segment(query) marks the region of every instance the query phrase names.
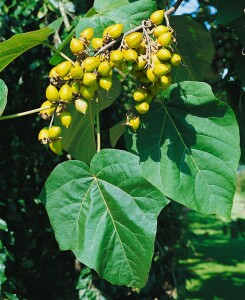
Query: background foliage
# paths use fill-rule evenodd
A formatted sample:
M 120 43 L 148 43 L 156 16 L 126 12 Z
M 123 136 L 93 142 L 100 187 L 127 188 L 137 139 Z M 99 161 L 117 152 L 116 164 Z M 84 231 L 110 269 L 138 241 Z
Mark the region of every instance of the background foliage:
M 0 271 L 0 284 L 2 296 L 8 299 L 97 299 L 152 299 L 156 297 L 166 300 L 178 290 L 180 298 L 183 294 L 188 273 L 177 260 L 187 258 L 192 250 L 192 237 L 184 223 L 185 215 L 179 205 L 169 206 L 160 213 L 153 263 L 148 284 L 138 295 L 135 290 L 113 286 L 100 279 L 96 274 L 76 261 L 72 253 L 59 251 L 43 205 L 36 198 L 44 182 L 53 168 L 59 163 L 66 160 L 66 156 L 56 158 L 37 143 L 37 133 L 45 124 L 38 117 L 28 116 L 28 117 L 1 122 L 0 139 L 0 239 Z M 244 20 L 235 11 L 230 20 L 222 6 L 217 8 L 225 13 L 218 13 L 219 24 L 213 22 L 216 17 L 216 1 L 201 1 L 191 17 L 196 20 L 189 20 L 190 24 L 180 37 L 185 40 L 185 47 L 191 47 L 190 69 L 200 73 L 195 76 L 205 77 L 205 81 L 211 85 L 214 93 L 221 100 L 230 104 L 237 116 L 240 126 L 241 144 L 244 144 L 244 70 L 244 58 L 236 59 L 241 52 L 244 34 L 239 25 Z M 81 17 L 92 7 L 94 1 L 67 1 L 59 2 L 55 0 L 37 1 L 4 1 L 0 7 L 0 32 L 1 42 L 15 34 L 38 29 L 47 25 L 65 14 L 67 18 L 59 31 L 49 38 L 51 43 L 57 45 L 68 36 Z M 47 62 L 50 57 L 50 49 L 40 46 L 30 50 L 12 63 L 0 74 L 9 89 L 8 104 L 4 113 L 8 114 L 37 107 L 42 103 L 50 67 Z M 105 109 L 102 115 L 102 133 L 103 147 L 110 146 L 109 131 L 114 124 L 121 121 L 130 105 L 131 91 L 135 83 L 129 78 L 122 86 L 121 102 L 115 102 L 113 106 Z M 195 54 L 195 47 L 202 40 L 201 46 L 208 56 L 213 56 L 213 64 L 207 68 L 204 60 L 199 61 Z M 173 20 L 173 28 L 175 23 L 177 32 L 181 30 L 181 25 L 185 17 L 181 16 Z M 117 148 L 126 149 L 122 136 L 117 144 Z M 175 76 L 177 81 L 182 79 L 183 73 L 180 69 Z M 101 5 L 95 10 L 99 13 L 104 9 Z M 212 38 L 203 29 L 207 29 Z M 160 6 L 166 1 L 159 1 Z M 225 5 L 231 1 L 223 1 Z M 193 26 L 198 32 L 192 31 Z M 244 161 L 244 151 L 241 159 Z

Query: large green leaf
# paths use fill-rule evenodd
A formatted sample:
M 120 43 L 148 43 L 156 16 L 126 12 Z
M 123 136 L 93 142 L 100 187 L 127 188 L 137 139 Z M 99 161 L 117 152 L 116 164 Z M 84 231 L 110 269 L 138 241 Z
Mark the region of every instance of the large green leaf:
M 7 257 L 8 252 L 7 251 L 2 242 L 0 238 L 0 296 L 1 294 L 1 288 L 2 284 L 6 281 L 5 270 L 5 265 Z M 6 222 L 4 220 L 0 219 L 0 231 L 4 231 L 7 232 L 8 230 L 8 228 Z M 0 236 L 1 238 L 1 234 Z
M 143 19 L 148 19 L 150 15 L 156 8 L 156 2 L 151 0 L 119 0 L 121 1 L 107 0 L 103 1 L 99 0 L 95 0 L 94 5 L 94 10 L 97 13 L 90 17 L 82 18 L 79 22 L 76 27 L 76 36 L 79 36 L 80 32 L 84 29 L 88 27 L 93 27 L 95 31 L 95 36 L 99 38 L 102 34 L 105 28 L 113 23 L 120 23 L 124 24 L 124 31 L 127 31 L 135 27 L 141 23 Z
M 3 80 L 0 79 L 0 116 L 1 116 L 4 110 L 7 103 L 7 99 L 8 89 Z
M 245 29 L 245 17 L 243 16 L 241 16 L 241 17 L 228 24 L 229 26 L 233 28 L 235 33 L 236 33 L 238 37 L 240 42 L 242 43 L 243 47 L 245 47 L 245 33 L 244 35 Z
M 48 179 L 40 196 L 41 200 L 45 203 L 52 227 L 61 250 L 72 250 L 79 261 L 94 269 L 104 278 L 113 284 L 117 284 L 142 288 L 147 280 L 153 253 L 154 242 L 156 231 L 157 217 L 161 210 L 168 202 L 161 192 L 143 178 L 138 157 L 125 151 L 107 149 L 101 151 L 94 156 L 91 162 L 90 168 L 84 163 L 80 161 L 68 161 L 57 166 Z
M 58 29 L 62 22 L 64 18 L 60 18 L 46 27 L 38 30 L 15 35 L 9 39 L 5 41 L 0 43 L 0 72 L 10 63 L 19 56 L 28 50 L 34 47 L 43 43 L 47 38 L 51 34 L 57 29 Z
M 143 173 L 146 179 L 163 191 L 165 195 L 180 203 L 205 214 L 218 214 L 226 217 L 230 216 L 235 187 L 236 170 L 240 156 L 239 135 L 236 119 L 233 112 L 228 105 L 215 98 L 209 85 L 205 83 L 193 82 L 183 82 L 179 84 L 174 84 L 164 94 L 164 102 L 152 103 L 150 111 L 142 120 L 143 126 L 135 135 L 132 131 L 126 134 L 126 141 L 128 149 L 139 154 Z
M 233 0 L 224 0 L 220 1 L 217 1 L 217 16 L 216 23 L 219 24 L 225 24 L 235 20 L 236 19 L 243 15 L 244 15 L 244 1 L 239 0 L 234 2 Z
M 171 20 L 171 27 L 175 30 L 176 34 L 177 44 L 175 47 L 182 57 L 183 61 L 183 65 L 181 64 L 176 68 L 175 66 L 172 70 L 172 76 L 173 82 L 185 81 L 189 80 L 198 81 L 203 81 L 211 63 L 214 53 L 214 48 L 212 39 L 210 35 L 198 22 L 187 16 L 174 16 Z
M 63 142 L 63 148 L 72 155 L 73 158 L 81 160 L 89 164 L 96 151 L 96 145 L 94 133 L 94 120 L 96 112 L 96 104 L 93 100 L 90 104 L 90 109 L 85 115 L 73 109 L 73 119 L 71 125 L 68 129 L 64 129 Z M 121 85 L 119 80 L 115 76 L 113 79 L 113 85 L 109 92 L 107 92 L 104 90 L 100 89 L 98 93 L 99 103 L 99 111 L 103 110 L 112 104 L 117 98 L 120 94 L 121 90 Z

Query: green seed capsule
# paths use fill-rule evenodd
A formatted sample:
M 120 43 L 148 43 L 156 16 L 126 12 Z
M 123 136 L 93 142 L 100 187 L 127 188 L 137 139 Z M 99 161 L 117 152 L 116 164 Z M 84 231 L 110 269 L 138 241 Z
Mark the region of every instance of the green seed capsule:
M 149 110 L 149 103 L 148 103 L 144 101 L 144 102 L 137 103 L 135 106 L 135 109 L 141 114 L 146 114 Z
M 139 88 L 134 92 L 133 97 L 136 102 L 140 102 L 146 99 L 147 95 L 147 94 L 146 90 L 142 88 Z
M 85 73 L 83 79 L 83 84 L 87 86 L 92 86 L 96 83 L 97 79 L 96 75 L 93 73 L 87 72 L 89 73 Z
M 77 65 L 71 67 L 70 72 L 70 76 L 75 79 L 82 79 L 84 73 L 82 68 L 79 64 L 75 64 Z
M 80 42 L 80 40 L 76 38 L 72 38 L 71 42 L 70 43 L 70 48 L 73 54 L 79 54 L 84 50 L 84 46 L 82 42 L 81 40 Z
M 80 37 L 85 38 L 88 40 L 91 40 L 93 36 L 94 32 L 94 29 L 92 28 L 88 28 L 84 29 L 80 34 Z
M 172 33 L 170 32 L 166 32 L 168 33 L 164 33 L 159 36 L 157 40 L 159 44 L 163 47 L 167 47 L 173 42 L 172 37 Z
M 133 32 L 135 33 L 132 33 L 125 37 L 125 41 L 128 47 L 131 48 L 135 48 L 139 47 L 142 41 L 142 33 L 137 32 Z
M 62 140 L 60 139 L 59 139 L 52 141 L 49 145 L 49 146 L 52 151 L 53 152 L 58 155 L 61 154 L 62 150 Z
M 59 92 L 59 96 L 61 101 L 67 102 L 71 102 L 73 97 L 72 93 L 72 89 L 71 88 L 68 84 L 64 84 L 61 88 Z
M 84 60 L 83 65 L 86 70 L 86 71 L 91 72 L 92 72 L 99 66 L 100 62 L 100 58 L 96 56 L 97 57 L 88 57 Z
M 56 139 L 60 137 L 61 135 L 62 130 L 61 127 L 57 126 L 52 126 L 52 127 L 48 129 L 48 137 L 51 139 Z
M 88 86 L 82 85 L 80 89 L 80 91 L 83 97 L 88 100 L 91 100 L 94 96 L 95 91 L 93 86 Z
M 98 71 L 100 75 L 104 76 L 108 76 L 110 73 L 112 69 L 109 62 L 108 61 L 104 61 L 102 62 L 101 62 L 98 68 Z
M 57 89 L 57 88 L 50 84 L 47 88 L 46 91 L 46 97 L 49 101 L 53 102 L 57 102 L 59 99 L 59 93 Z
M 58 76 L 62 78 L 67 76 L 69 74 L 71 66 L 72 66 L 72 63 L 70 61 L 67 61 L 63 62 L 56 66 L 56 72 Z
M 99 83 L 100 87 L 106 90 L 107 91 L 109 91 L 112 86 L 112 77 L 108 76 L 106 77 L 101 77 Z
M 70 112 L 68 111 L 63 111 L 60 115 L 60 120 L 62 125 L 68 128 L 70 125 L 72 120 L 72 116 Z
M 76 99 L 75 102 L 75 106 L 76 110 L 84 114 L 87 112 L 88 108 L 88 102 L 86 100 L 82 99 Z

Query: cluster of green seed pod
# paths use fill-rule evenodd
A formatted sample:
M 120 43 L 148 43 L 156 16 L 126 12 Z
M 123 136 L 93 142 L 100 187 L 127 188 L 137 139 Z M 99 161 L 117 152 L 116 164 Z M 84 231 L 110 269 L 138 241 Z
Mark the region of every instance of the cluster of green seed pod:
M 213 58 L 212 67 L 214 72 L 217 73 L 222 73 L 226 67 L 227 68 L 235 69 L 234 62 L 235 57 L 237 52 L 241 52 L 242 51 L 242 47 L 239 41 L 237 36 L 232 29 L 232 28 L 226 26 L 220 25 L 214 25 L 212 29 L 211 30 L 214 41 L 215 49 L 215 54 Z
M 53 117 L 56 116 L 60 119 L 61 124 L 68 127 L 72 120 L 72 116 L 68 109 L 70 103 L 74 103 L 76 110 L 84 114 L 88 111 L 89 101 L 94 101 L 96 92 L 100 89 L 109 91 L 113 85 L 112 76 L 114 70 L 126 76 L 130 74 L 136 78 L 138 82 L 138 86 L 133 95 L 135 103 L 130 111 L 127 115 L 127 120 L 126 124 L 136 131 L 140 125 L 140 114 L 146 114 L 149 110 L 151 101 L 160 89 L 167 89 L 171 82 L 171 78 L 170 74 L 172 66 L 178 66 L 181 61 L 181 57 L 175 53 L 171 45 L 174 41 L 173 33 L 172 29 L 162 24 L 164 19 L 164 10 L 158 10 L 151 15 L 149 20 L 143 21 L 140 27 L 123 34 L 124 24 L 114 24 L 106 28 L 101 37 L 94 37 L 94 32 L 93 28 L 86 28 L 81 32 L 79 37 L 74 37 L 70 42 L 70 48 L 74 56 L 74 60 L 67 60 L 52 68 L 49 74 L 50 83 L 46 90 L 46 100 L 41 107 L 40 116 L 45 119 L 51 119 L 51 124 L 49 129 L 43 128 L 39 135 L 39 140 L 44 144 L 49 144 L 52 151 L 58 154 L 62 151 L 61 128 L 58 137 L 53 137 L 48 133 L 52 127 Z

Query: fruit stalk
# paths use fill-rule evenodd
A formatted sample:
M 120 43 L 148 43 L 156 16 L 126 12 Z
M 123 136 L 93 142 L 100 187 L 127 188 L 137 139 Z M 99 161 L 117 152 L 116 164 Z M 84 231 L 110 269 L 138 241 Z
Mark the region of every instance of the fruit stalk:
M 0 117 L 0 121 L 3 120 L 15 118 L 24 116 L 32 114 L 39 112 L 43 110 L 46 110 L 54 106 L 50 106 L 50 107 L 39 108 L 23 112 L 15 114 L 4 116 L 2 116 Z
M 53 46 L 46 42 L 45 42 L 42 44 L 48 47 L 53 50 L 53 51 L 57 53 L 68 61 L 69 61 L 74 65 L 76 64 L 67 56 L 63 53 L 61 52 Z

